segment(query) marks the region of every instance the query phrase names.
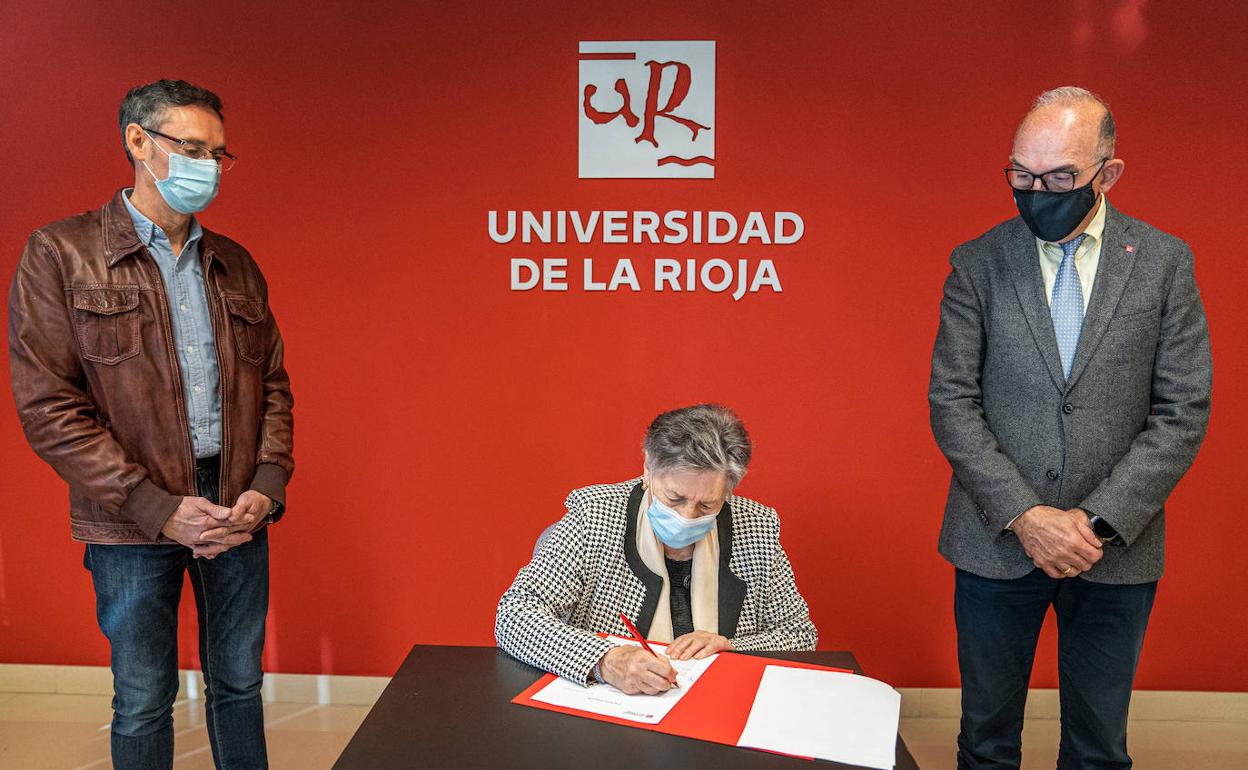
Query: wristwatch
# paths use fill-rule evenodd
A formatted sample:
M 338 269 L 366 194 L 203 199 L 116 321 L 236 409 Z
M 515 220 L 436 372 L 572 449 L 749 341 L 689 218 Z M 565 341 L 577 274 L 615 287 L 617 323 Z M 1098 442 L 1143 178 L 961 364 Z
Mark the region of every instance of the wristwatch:
M 267 513 L 267 525 L 273 525 L 276 521 L 277 514 L 283 509 L 283 504 L 276 500 L 271 500 L 271 505 L 269 510 Z
M 1104 542 L 1120 541 L 1119 533 L 1103 518 L 1098 515 L 1092 515 L 1089 519 L 1089 523 L 1095 535 Z

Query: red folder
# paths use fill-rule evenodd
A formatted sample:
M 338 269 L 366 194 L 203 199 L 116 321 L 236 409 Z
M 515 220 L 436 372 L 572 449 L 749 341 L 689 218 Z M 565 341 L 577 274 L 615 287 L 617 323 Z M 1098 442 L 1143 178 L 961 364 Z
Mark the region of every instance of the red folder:
M 765 667 L 778 666 L 854 673 L 847 670 L 797 662 L 725 652 L 720 652 L 716 660 L 663 719 L 658 724 L 646 724 L 541 702 L 533 700 L 532 696 L 557 678 L 552 674 L 547 674 L 512 699 L 512 703 L 648 730 L 735 746 L 745 728 Z

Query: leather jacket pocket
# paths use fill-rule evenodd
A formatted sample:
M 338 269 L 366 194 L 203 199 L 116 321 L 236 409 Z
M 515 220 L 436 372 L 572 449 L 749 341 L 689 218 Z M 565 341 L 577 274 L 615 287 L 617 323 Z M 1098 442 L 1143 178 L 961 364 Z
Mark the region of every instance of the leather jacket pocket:
M 242 296 L 224 296 L 230 319 L 236 348 L 239 358 L 253 365 L 259 365 L 264 357 L 263 333 L 263 322 L 268 314 L 265 302 Z
M 114 365 L 139 354 L 141 346 L 141 315 L 138 287 L 71 288 L 74 313 L 74 327 L 81 355 L 86 360 L 107 365 Z

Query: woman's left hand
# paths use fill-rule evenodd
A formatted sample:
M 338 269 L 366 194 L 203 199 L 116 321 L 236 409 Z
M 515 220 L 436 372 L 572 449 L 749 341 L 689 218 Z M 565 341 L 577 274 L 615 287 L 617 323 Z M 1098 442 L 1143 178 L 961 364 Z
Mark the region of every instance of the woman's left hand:
M 718 652 L 732 650 L 732 644 L 726 637 L 704 631 L 695 631 L 679 637 L 673 641 L 666 651 L 669 658 L 676 660 L 703 659 Z

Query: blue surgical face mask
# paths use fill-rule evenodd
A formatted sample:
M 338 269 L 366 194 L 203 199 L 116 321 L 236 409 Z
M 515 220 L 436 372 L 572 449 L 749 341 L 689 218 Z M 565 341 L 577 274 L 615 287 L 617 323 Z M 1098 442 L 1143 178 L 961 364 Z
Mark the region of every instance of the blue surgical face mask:
M 715 525 L 717 513 L 692 519 L 687 519 L 671 508 L 652 496 L 652 501 L 647 511 L 649 522 L 656 535 L 667 546 L 673 548 L 684 548 L 700 540 L 708 534 Z
M 169 157 L 168 174 L 165 179 L 158 179 L 144 161 L 143 164 L 155 181 L 156 188 L 170 208 L 183 214 L 194 214 L 206 209 L 218 193 L 220 177 L 220 164 L 212 159 L 199 160 L 166 151 L 153 137 L 151 142 Z

